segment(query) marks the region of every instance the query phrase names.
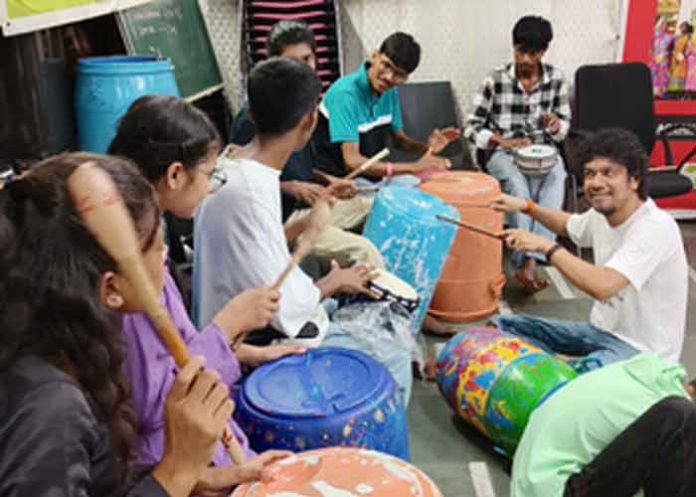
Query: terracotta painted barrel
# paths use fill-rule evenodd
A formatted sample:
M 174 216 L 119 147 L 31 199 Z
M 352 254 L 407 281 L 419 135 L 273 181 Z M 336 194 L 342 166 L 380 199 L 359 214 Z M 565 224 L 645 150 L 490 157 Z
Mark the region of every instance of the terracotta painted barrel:
M 521 338 L 515 337 L 490 328 L 471 328 L 451 338 L 438 357 L 437 383 L 443 396 L 457 414 L 487 436 L 507 455 L 513 454 L 532 411 L 555 391 L 577 376 L 575 370 L 563 361 L 550 355 Z
M 333 447 L 304 452 L 278 462 L 269 468 L 272 475 L 271 481 L 244 484 L 236 488 L 231 497 L 269 497 L 294 496 L 301 497 L 358 496 L 381 497 L 442 497 L 442 494 L 430 478 L 413 465 L 387 454 L 363 449 Z
M 503 272 L 503 247 L 500 241 L 464 228 L 459 228 L 453 245 L 444 267 L 428 311 L 436 317 L 448 321 L 457 322 L 477 320 L 493 313 L 497 310 L 505 278 Z M 492 199 L 500 194 L 499 184 L 495 178 L 482 173 L 458 171 L 435 175 L 420 185 L 421 190 L 436 196 L 459 210 L 461 220 L 470 224 L 479 226 L 489 231 L 497 232 L 503 229 L 503 215 L 488 207 Z

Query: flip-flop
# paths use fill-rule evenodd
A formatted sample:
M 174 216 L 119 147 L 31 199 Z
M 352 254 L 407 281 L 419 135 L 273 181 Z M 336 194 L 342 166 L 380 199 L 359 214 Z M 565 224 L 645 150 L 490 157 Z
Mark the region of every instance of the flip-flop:
M 525 289 L 529 294 L 533 294 L 544 289 L 548 286 L 548 280 L 541 278 L 536 278 L 531 281 L 525 277 L 521 277 L 521 270 L 519 270 L 514 273 L 515 278 Z

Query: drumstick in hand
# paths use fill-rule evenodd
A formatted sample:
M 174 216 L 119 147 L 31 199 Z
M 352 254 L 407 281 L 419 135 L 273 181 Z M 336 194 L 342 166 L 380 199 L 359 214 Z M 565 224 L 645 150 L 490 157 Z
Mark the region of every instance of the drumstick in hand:
M 435 216 L 439 220 L 453 224 L 470 230 L 483 235 L 503 241 L 504 237 L 494 232 L 481 227 L 464 222 L 453 219 L 443 215 L 438 215 Z
M 140 246 L 133 221 L 113 181 L 107 172 L 90 161 L 77 167 L 68 179 L 68 189 L 78 213 L 88 230 L 96 239 L 101 246 L 117 263 L 120 271 L 126 278 L 137 292 L 137 297 L 152 321 L 166 347 L 180 368 L 188 362 L 189 354 L 186 345 L 160 300 L 160 293 L 155 288 L 143 263 Z M 237 440 L 227 425 L 222 440 L 235 464 L 243 464 L 244 454 Z
M 371 157 L 360 166 L 356 169 L 344 177 L 347 180 L 351 180 L 364 172 L 371 167 L 376 163 L 386 157 L 390 152 L 388 148 L 384 148 L 378 153 Z
M 303 232 L 302 237 L 293 252 L 291 259 L 283 271 L 272 286 L 273 290 L 279 290 L 285 280 L 297 264 L 307 255 L 326 226 L 330 223 L 331 217 L 331 208 L 325 199 L 320 198 L 313 205 L 307 220 L 307 226 Z

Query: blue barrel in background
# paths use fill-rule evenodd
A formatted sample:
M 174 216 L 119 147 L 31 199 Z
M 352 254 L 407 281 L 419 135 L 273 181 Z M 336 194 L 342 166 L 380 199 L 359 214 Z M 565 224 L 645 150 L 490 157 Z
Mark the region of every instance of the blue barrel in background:
M 438 198 L 417 189 L 394 186 L 381 189 L 375 200 L 371 211 L 366 221 L 363 235 L 373 242 L 384 258 L 386 269 L 414 287 L 421 299 L 418 309 L 414 312 L 411 324 L 413 334 L 417 333 L 427 312 L 437 283 L 453 243 L 457 230 L 456 226 L 436 219 L 436 215 L 441 214 L 459 221 L 459 211 Z
M 335 348 L 310 349 L 305 355 L 285 357 L 257 368 L 244 382 L 238 396 L 235 417 L 246 434 L 253 449 L 259 452 L 271 449 L 283 449 L 298 451 L 334 446 L 361 447 L 380 451 L 408 460 L 409 455 L 406 415 L 393 378 L 384 366 L 361 352 Z
M 174 75 L 173 66 L 170 59 L 163 59 L 152 56 L 111 56 L 109 57 L 94 57 L 80 59 L 76 69 L 75 108 L 78 132 L 78 146 L 80 150 L 101 153 L 105 153 L 116 132 L 119 120 L 133 102 L 143 95 L 154 94 L 180 96 Z

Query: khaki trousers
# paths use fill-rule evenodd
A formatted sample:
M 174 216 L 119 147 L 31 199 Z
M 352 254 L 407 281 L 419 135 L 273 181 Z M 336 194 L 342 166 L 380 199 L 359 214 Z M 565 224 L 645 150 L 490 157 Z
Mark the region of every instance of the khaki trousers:
M 347 231 L 360 225 L 366 218 L 372 206 L 373 199 L 357 195 L 351 199 L 337 201 L 332 210 L 331 224 L 322 233 L 312 249 L 311 254 L 319 258 L 334 259 L 344 267 L 352 261 L 363 262 L 370 264 L 378 268 L 384 268 L 383 258 L 375 246 L 366 237 Z M 309 215 L 310 209 L 301 209 L 293 212 L 286 221 L 286 225 L 296 222 L 305 218 Z

